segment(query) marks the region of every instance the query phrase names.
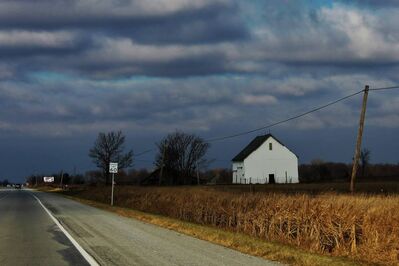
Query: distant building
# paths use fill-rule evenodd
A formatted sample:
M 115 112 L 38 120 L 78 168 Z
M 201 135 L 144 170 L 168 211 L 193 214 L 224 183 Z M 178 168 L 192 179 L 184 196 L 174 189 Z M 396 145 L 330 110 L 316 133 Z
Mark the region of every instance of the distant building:
M 299 183 L 298 172 L 298 157 L 271 134 L 260 136 L 258 136 L 251 141 L 241 152 L 232 159 L 233 183 L 240 184 L 248 184 L 283 183 Z

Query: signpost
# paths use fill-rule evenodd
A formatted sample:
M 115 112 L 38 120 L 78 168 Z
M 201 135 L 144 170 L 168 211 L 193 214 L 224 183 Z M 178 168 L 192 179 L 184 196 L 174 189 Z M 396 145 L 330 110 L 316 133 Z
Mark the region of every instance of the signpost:
M 112 182 L 111 199 L 111 206 L 113 206 L 113 202 L 114 188 L 114 177 L 115 173 L 118 173 L 118 163 L 114 163 L 112 161 L 109 165 L 109 173 L 112 173 Z

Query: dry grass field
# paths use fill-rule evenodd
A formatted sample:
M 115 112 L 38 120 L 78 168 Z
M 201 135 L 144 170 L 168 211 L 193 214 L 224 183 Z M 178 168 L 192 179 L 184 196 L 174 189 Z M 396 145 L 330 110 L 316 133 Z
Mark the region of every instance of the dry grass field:
M 317 193 L 305 193 L 300 188 L 296 194 L 286 188 L 288 193 L 281 192 L 278 188 L 271 191 L 263 187 L 263 192 L 250 193 L 248 186 L 185 187 L 132 187 L 124 186 L 115 188 L 115 204 L 120 207 L 129 208 L 149 213 L 157 214 L 193 223 L 211 226 L 229 231 L 235 232 L 262 239 L 296 246 L 304 250 L 336 256 L 345 256 L 361 262 L 368 262 L 373 264 L 394 265 L 399 265 L 399 196 L 394 194 L 359 194 L 353 195 L 321 190 Z M 83 189 L 69 191 L 68 195 L 104 203 L 109 203 L 109 187 L 88 187 Z M 262 191 L 261 186 L 254 186 L 254 191 Z

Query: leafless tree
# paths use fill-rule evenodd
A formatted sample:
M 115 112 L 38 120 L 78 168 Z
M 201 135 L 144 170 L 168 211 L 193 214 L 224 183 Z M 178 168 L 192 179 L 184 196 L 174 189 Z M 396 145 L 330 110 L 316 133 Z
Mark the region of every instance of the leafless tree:
M 159 168 L 163 165 L 165 169 L 168 169 L 179 174 L 177 183 L 182 184 L 191 184 L 197 170 L 197 168 L 202 167 L 208 162 L 204 157 L 210 145 L 201 138 L 193 134 L 186 134 L 186 133 L 177 131 L 168 135 L 157 144 L 158 148 L 158 153 L 155 160 L 155 165 Z
M 362 150 L 360 156 L 361 169 L 362 173 L 362 177 L 365 177 L 366 169 L 369 164 L 370 160 L 370 156 L 371 152 L 366 148 Z
M 120 130 L 119 132 L 99 133 L 99 134 L 94 144 L 93 148 L 90 149 L 89 154 L 96 166 L 101 169 L 103 176 L 105 180 L 106 184 L 110 184 L 110 179 L 109 166 L 110 162 L 118 162 L 118 169 L 123 169 L 129 167 L 133 164 L 133 151 L 131 150 L 126 153 L 122 153 L 124 149 L 125 137 Z

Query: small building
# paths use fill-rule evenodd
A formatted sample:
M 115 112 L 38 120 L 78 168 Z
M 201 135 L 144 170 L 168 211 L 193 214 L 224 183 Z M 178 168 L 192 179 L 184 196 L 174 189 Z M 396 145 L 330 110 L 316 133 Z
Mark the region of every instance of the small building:
M 265 135 L 256 137 L 239 153 L 232 159 L 232 167 L 233 175 L 232 179 L 233 184 L 255 184 L 278 183 L 299 183 L 298 170 L 298 157 L 281 142 L 272 135 L 270 133 Z

